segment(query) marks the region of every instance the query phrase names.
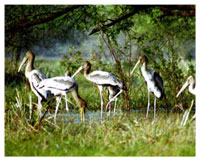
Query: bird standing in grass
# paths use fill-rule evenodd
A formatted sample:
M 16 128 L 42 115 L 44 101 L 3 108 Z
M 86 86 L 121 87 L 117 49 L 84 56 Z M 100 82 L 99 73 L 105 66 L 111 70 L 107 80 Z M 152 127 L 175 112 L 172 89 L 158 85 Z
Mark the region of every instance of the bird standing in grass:
M 73 97 L 80 107 L 81 111 L 81 121 L 85 120 L 85 112 L 86 102 L 79 96 L 78 91 L 78 85 L 76 81 L 72 78 L 68 76 L 64 77 L 58 77 L 50 78 L 46 79 L 44 75 L 40 72 L 39 71 L 34 69 L 33 62 L 34 64 L 35 55 L 30 51 L 28 51 L 25 56 L 18 70 L 18 72 L 20 71 L 23 65 L 27 62 L 26 71 L 25 69 L 25 74 L 29 81 L 32 90 L 36 95 L 38 98 L 38 113 L 40 116 L 42 107 L 42 101 L 46 101 L 52 97 L 56 97 L 57 102 L 54 120 L 55 124 L 56 122 L 56 116 L 58 108 L 61 102 L 61 98 L 64 94 L 66 97 L 67 93 L 72 92 Z
M 116 77 L 112 74 L 104 71 L 94 71 L 90 73 L 91 69 L 91 64 L 87 61 L 85 61 L 81 67 L 76 71 L 72 77 L 73 77 L 77 74 L 83 69 L 84 69 L 84 75 L 86 79 L 96 84 L 98 88 L 100 93 L 101 103 L 101 121 L 103 118 L 103 97 L 102 93 L 103 87 L 108 87 L 109 92 L 111 96 L 110 97 L 109 101 L 106 106 L 106 109 L 112 101 L 116 100 L 116 99 L 121 93 L 124 89 L 124 84 Z M 116 90 L 118 91 L 116 94 Z
M 68 76 L 66 78 L 66 76 L 64 77 L 56 77 L 45 79 L 42 81 L 40 83 L 38 87 L 39 89 L 43 89 L 49 91 L 51 95 L 56 96 L 57 103 L 55 113 L 54 121 L 56 124 L 56 117 L 59 106 L 60 105 L 62 96 L 65 96 L 66 106 L 67 107 L 68 107 L 67 102 L 67 95 L 70 91 L 71 92 L 73 97 L 77 103 L 80 107 L 81 111 L 81 121 L 85 121 L 85 112 L 86 102 L 79 96 L 78 89 L 78 83 L 72 78 Z M 70 110 L 66 108 L 68 112 Z
M 25 75 L 26 77 L 29 81 L 31 88 L 31 89 L 35 94 L 38 98 L 38 114 L 39 114 L 42 107 L 42 101 L 51 97 L 48 93 L 47 91 L 38 88 L 39 84 L 42 80 L 46 79 L 46 78 L 43 73 L 35 69 L 34 68 L 34 64 L 35 56 L 33 52 L 29 51 L 28 51 L 23 59 L 21 64 L 18 70 L 19 73 L 21 69 L 24 64 L 27 63 L 25 71 Z
M 195 81 L 193 77 L 191 76 L 189 76 L 184 84 L 176 96 L 178 99 L 178 97 L 189 85 L 189 92 L 194 95 L 196 94 L 195 85 Z M 193 106 L 194 100 L 192 100 L 191 105 L 184 113 L 183 118 L 181 124 L 182 126 L 186 125 L 187 121 L 189 117 L 190 112 Z M 195 119 L 196 115 L 197 114 L 194 114 L 190 121 L 193 121 L 191 120 Z
M 146 118 L 148 118 L 148 114 L 150 105 L 150 93 L 152 92 L 154 95 L 154 121 L 156 118 L 156 98 L 162 99 L 165 95 L 164 92 L 163 81 L 159 74 L 153 70 L 151 70 L 147 68 L 148 58 L 144 55 L 142 56 L 141 56 L 136 64 L 130 74 L 132 75 L 133 73 L 140 64 L 142 64 L 141 70 L 142 72 L 142 74 L 146 82 L 148 91 L 148 103 L 147 107 Z

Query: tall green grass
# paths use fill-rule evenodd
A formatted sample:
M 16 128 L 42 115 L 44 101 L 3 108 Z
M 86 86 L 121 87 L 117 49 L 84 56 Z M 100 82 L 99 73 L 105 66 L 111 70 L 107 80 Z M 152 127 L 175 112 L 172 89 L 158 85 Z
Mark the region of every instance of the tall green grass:
M 150 111 L 149 119 L 145 120 L 145 112 L 122 112 L 119 110 L 123 109 L 123 102 L 121 95 L 117 106 L 118 112 L 115 116 L 107 117 L 106 115 L 103 122 L 91 119 L 88 123 L 73 123 L 73 119 L 64 120 L 58 116 L 57 125 L 53 125 L 53 117 L 45 117 L 39 125 L 36 113 L 37 105 L 37 98 L 30 89 L 23 73 L 17 73 L 15 68 L 10 66 L 6 60 L 5 69 L 6 78 L 5 89 L 5 156 L 195 156 L 195 119 L 190 119 L 194 114 L 190 112 L 186 125 L 181 125 L 184 113 L 177 113 L 171 112 L 168 116 L 165 112 L 157 111 L 157 118 L 156 122 L 152 124 L 153 113 Z M 100 110 L 100 100 L 98 88 L 92 83 L 87 81 L 83 75 L 79 74 L 75 78 L 79 84 L 79 92 L 81 97 L 86 100 L 88 105 L 86 111 L 90 110 L 95 112 Z M 132 79 L 134 82 L 130 89 L 131 107 L 136 108 L 146 108 L 147 96 L 142 77 L 137 79 Z M 35 67 L 44 73 L 47 77 L 60 76 L 64 75 L 66 68 L 59 65 L 59 60 L 45 61 L 42 59 L 36 59 Z M 54 113 L 55 107 L 55 103 L 49 102 L 44 104 L 43 113 L 48 109 L 48 113 Z M 79 109 L 69 93 L 69 109 L 79 113 Z M 59 113 L 66 113 L 64 103 L 59 107 Z M 104 92 L 104 101 L 107 102 L 107 92 Z M 161 102 L 157 102 L 158 109 Z M 33 116 L 31 113 L 33 107 Z M 111 72 L 113 68 L 109 68 Z
M 164 113 L 158 113 L 157 120 L 153 125 L 151 119 L 147 120 L 144 117 L 145 113 L 135 113 L 127 114 L 123 113 L 110 117 L 110 119 L 103 122 L 97 121 L 92 121 L 89 123 L 83 123 L 75 124 L 68 121 L 60 121 L 57 126 L 53 126 L 49 122 L 45 122 L 40 130 L 34 130 L 23 127 L 18 128 L 16 131 L 10 130 L 11 131 L 6 130 L 5 135 L 6 140 L 5 147 L 5 155 L 8 156 L 195 156 L 195 122 L 193 121 L 190 125 L 180 126 L 182 116 L 178 114 L 172 114 L 168 116 Z

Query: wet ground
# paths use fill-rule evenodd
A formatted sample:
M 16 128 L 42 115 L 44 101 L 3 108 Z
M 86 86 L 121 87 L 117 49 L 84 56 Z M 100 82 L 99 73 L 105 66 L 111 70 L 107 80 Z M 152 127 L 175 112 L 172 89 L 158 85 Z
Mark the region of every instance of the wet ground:
M 58 113 L 57 116 L 57 122 L 62 121 L 70 121 L 74 123 L 80 123 L 80 113 L 76 111 L 72 110 L 69 111 L 71 112 L 68 112 L 62 111 L 62 113 Z M 100 110 L 96 111 L 90 111 L 88 110 L 87 109 L 85 117 L 86 116 L 85 122 L 88 123 L 92 121 L 101 121 L 100 116 L 101 118 L 101 114 Z M 116 113 L 112 112 L 111 111 L 110 116 L 108 112 L 103 112 L 103 120 L 111 118 L 115 116 L 116 115 L 118 116 L 124 114 L 124 112 L 120 110 L 119 109 Z M 131 110 L 130 113 L 139 113 L 144 114 L 144 118 L 146 114 L 146 108 L 142 108 L 142 109 Z M 161 108 L 157 110 L 157 115 L 160 112 L 166 112 L 166 110 Z M 149 114 L 153 114 L 153 109 L 150 109 L 149 112 Z M 48 114 L 45 116 L 50 116 L 54 117 L 55 114 Z M 191 110 L 192 113 L 196 112 L 193 110 Z

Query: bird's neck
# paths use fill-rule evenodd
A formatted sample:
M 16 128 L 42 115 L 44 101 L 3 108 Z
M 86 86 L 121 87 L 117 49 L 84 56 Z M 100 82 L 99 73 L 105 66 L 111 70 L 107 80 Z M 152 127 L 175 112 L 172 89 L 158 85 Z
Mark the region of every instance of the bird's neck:
M 147 64 L 147 62 L 145 62 L 143 63 L 141 68 L 142 72 L 143 73 L 148 71 Z
M 90 72 L 90 69 L 92 68 L 87 68 L 85 69 L 84 70 L 84 76 L 87 78 Z
M 34 60 L 33 59 L 29 59 L 27 64 L 26 67 L 25 74 L 27 75 L 34 69 L 33 62 Z
M 193 94 L 195 95 L 195 82 L 193 80 L 189 87 L 189 91 Z
M 81 108 L 84 107 L 85 107 L 85 103 L 87 103 L 79 96 L 78 92 L 78 88 L 77 86 L 73 92 L 72 90 L 72 95 L 76 102 Z

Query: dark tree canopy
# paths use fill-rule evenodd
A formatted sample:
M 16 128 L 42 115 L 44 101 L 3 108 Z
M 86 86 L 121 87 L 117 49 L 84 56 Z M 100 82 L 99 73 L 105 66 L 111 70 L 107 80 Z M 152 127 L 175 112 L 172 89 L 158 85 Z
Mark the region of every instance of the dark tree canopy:
M 92 52 L 87 54 L 92 60 L 92 54 L 95 60 L 98 64 L 102 64 L 102 55 L 107 58 L 106 61 L 112 61 L 115 66 L 115 71 L 124 83 L 127 88 L 131 88 L 133 83 L 130 79 L 129 71 L 131 66 L 134 62 L 134 58 L 141 54 L 145 54 L 151 61 L 152 68 L 159 72 L 165 81 L 167 95 L 174 95 L 179 89 L 183 79 L 189 75 L 195 75 L 195 70 L 194 63 L 189 63 L 187 71 L 183 71 L 179 68 L 180 64 L 181 58 L 191 61 L 195 53 L 195 5 L 5 5 L 5 53 L 12 53 L 15 57 L 17 63 L 21 54 L 28 50 L 33 50 L 35 46 L 50 48 L 54 46 L 56 47 L 56 43 L 62 44 L 65 48 L 63 49 L 66 54 L 61 64 L 67 64 L 68 67 L 72 67 L 71 71 L 74 71 L 80 64 L 82 60 L 80 57 L 82 50 L 75 51 L 74 58 L 71 53 L 75 50 L 73 46 L 72 52 L 68 52 L 65 45 L 67 41 L 73 44 L 81 44 L 86 39 L 92 39 L 98 46 L 98 50 L 93 46 L 86 46 Z M 131 98 L 128 89 L 123 95 L 126 108 L 130 108 Z M 171 101 L 172 105 L 178 100 L 174 99 Z M 73 57 L 71 62 L 69 57 Z M 92 37 L 96 37 L 95 41 Z
M 78 30 L 85 34 L 88 33 L 91 35 L 95 33 L 99 34 L 100 30 L 104 32 L 112 32 L 112 35 L 118 35 L 119 32 L 129 30 L 133 27 L 135 23 L 134 16 L 139 14 L 139 13 L 151 15 L 155 9 L 160 10 L 160 14 L 153 19 L 155 24 L 156 19 L 167 19 L 164 17 L 170 17 L 174 16 L 179 17 L 195 17 L 195 6 L 193 5 L 125 5 L 70 5 L 72 6 L 64 5 L 5 5 L 5 43 L 7 51 L 13 52 L 30 49 L 35 45 L 44 45 L 48 46 L 56 41 L 65 41 L 65 39 L 73 39 L 73 31 Z

